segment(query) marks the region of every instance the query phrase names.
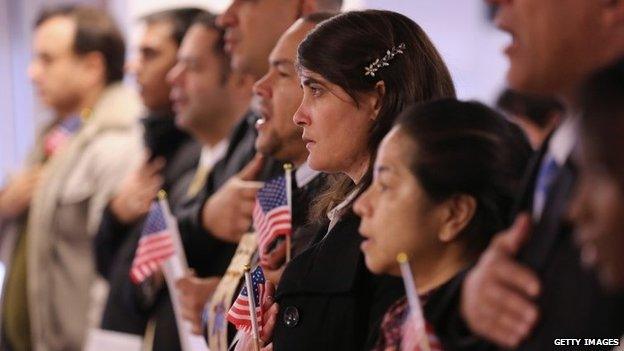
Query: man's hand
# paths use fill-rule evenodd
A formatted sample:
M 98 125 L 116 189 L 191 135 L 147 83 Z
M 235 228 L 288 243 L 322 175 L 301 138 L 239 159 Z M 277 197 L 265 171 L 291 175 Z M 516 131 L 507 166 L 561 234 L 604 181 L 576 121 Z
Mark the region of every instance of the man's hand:
M 183 318 L 192 323 L 192 333 L 199 335 L 203 335 L 202 330 L 202 314 L 204 307 L 214 292 L 220 281 L 219 277 L 201 278 L 196 277 L 194 273 L 190 272 L 176 282 L 176 287 L 179 292 L 179 299 Z
M 276 286 L 278 285 L 285 267 L 286 259 L 286 246 L 287 246 L 285 241 L 279 241 L 275 248 L 269 252 L 260 255 L 260 264 L 262 268 L 265 278 L 269 281 Z
M 7 218 L 11 219 L 19 216 L 25 212 L 29 207 L 35 190 L 41 178 L 42 172 L 42 166 L 37 166 L 23 171 L 13 177 L 3 191 L 0 191 L 0 218 Z
M 239 242 L 241 237 L 251 226 L 253 210 L 257 191 L 263 186 L 262 182 L 253 181 L 261 171 L 264 164 L 264 159 L 259 153 L 239 173 L 231 178 L 214 194 L 208 199 L 204 205 L 202 213 L 202 221 L 204 228 L 211 232 L 215 237 L 227 242 L 235 243 Z
M 150 162 L 146 159 L 144 163 L 139 168 L 128 175 L 122 183 L 118 192 L 111 202 L 110 209 L 120 222 L 127 224 L 133 223 L 148 213 L 152 202 L 163 185 L 163 179 L 160 173 L 165 165 L 165 160 L 159 157 Z
M 510 348 L 518 346 L 529 334 L 537 322 L 538 316 L 538 309 L 534 301 L 540 292 L 540 281 L 534 272 L 516 262 L 515 256 L 528 237 L 530 229 L 530 219 L 527 214 L 519 215 L 512 227 L 498 234 L 481 257 L 477 265 L 469 273 L 464 283 L 461 300 L 461 312 L 470 329 L 476 334 L 503 347 Z

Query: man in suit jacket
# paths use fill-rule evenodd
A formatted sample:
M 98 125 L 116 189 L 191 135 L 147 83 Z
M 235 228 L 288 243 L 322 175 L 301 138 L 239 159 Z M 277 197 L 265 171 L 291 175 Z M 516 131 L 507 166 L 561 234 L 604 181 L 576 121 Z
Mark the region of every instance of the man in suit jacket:
M 575 98 L 580 85 L 589 73 L 624 54 L 624 2 L 573 0 L 564 2 L 551 0 L 492 0 L 498 7 L 496 22 L 500 28 L 512 34 L 512 43 L 505 51 L 511 62 L 507 78 L 512 88 L 533 93 L 556 95 L 564 102 L 568 110 L 566 117 L 544 145 L 527 172 L 526 184 L 521 192 L 518 209 L 524 212 L 511 228 L 497 236 L 464 282 L 461 308 L 464 319 L 473 332 L 506 348 L 517 347 L 523 350 L 551 349 L 556 338 L 619 338 L 624 327 L 621 311 L 624 306 L 624 297 L 603 294 L 594 274 L 581 268 L 579 253 L 573 242 L 572 229 L 566 222 L 568 201 L 577 176 L 572 157 L 578 135 Z
M 231 58 L 230 63 L 232 69 L 250 75 L 257 80 L 267 72 L 267 57 L 282 33 L 300 16 L 320 11 L 339 10 L 343 0 L 304 0 L 289 2 L 276 0 L 243 1 L 237 0 L 231 3 L 217 21 L 225 30 L 225 47 Z M 253 207 L 256 184 L 241 182 L 240 176 L 225 182 L 217 182 L 221 187 L 218 192 L 205 190 L 203 194 L 203 200 L 198 207 L 199 214 L 188 221 L 188 230 L 214 236 L 222 240 L 236 243 L 251 225 L 251 214 L 248 210 Z M 237 154 L 236 159 L 243 154 L 242 150 L 252 150 L 256 132 L 253 119 L 247 127 L 238 129 L 241 134 L 248 133 L 248 137 L 242 138 L 240 145 L 245 144 L 252 148 L 246 149 L 236 143 L 237 152 L 231 147 L 227 155 Z M 236 162 L 231 162 L 230 166 L 223 169 L 231 171 L 243 168 Z M 265 165 L 264 171 L 269 173 L 274 164 Z M 250 159 L 241 156 L 240 160 Z
M 257 112 L 260 117 L 256 126 L 258 133 L 254 146 L 258 152 L 284 162 L 290 162 L 294 165 L 293 180 L 293 236 L 292 255 L 294 256 L 306 249 L 316 233 L 317 225 L 308 223 L 307 216 L 310 203 L 322 189 L 326 179 L 319 172 L 311 170 L 306 163 L 308 153 L 301 137 L 301 129 L 291 121 L 302 99 L 302 91 L 298 88 L 299 82 L 295 67 L 296 50 L 303 37 L 320 21 L 329 18 L 330 14 L 320 14 L 312 19 L 300 20 L 289 29 L 278 42 L 269 58 L 270 69 L 254 86 L 254 92 L 257 98 Z M 281 242 L 270 252 L 264 252 L 270 263 L 264 267 L 265 276 L 276 284 L 279 279 L 285 259 L 285 243 Z M 226 325 L 213 325 L 228 322 L 221 318 L 215 318 L 210 314 L 226 312 L 212 301 L 208 313 L 211 321 L 209 339 L 211 349 L 219 350 L 227 347 L 227 343 L 220 339 L 227 339 L 214 331 L 219 330 L 225 333 Z M 188 296 L 182 300 L 182 307 L 188 311 L 189 318 L 195 325 L 196 330 L 201 330 L 200 314 L 207 301 L 207 296 Z M 220 294 L 223 289 L 231 289 L 235 298 L 240 283 L 238 279 L 224 281 L 217 289 Z M 179 283 L 182 291 L 190 295 L 193 290 L 193 281 L 187 277 Z M 231 327 L 229 332 L 230 340 L 234 333 Z M 236 256 L 231 262 L 239 262 Z M 232 301 L 226 301 L 226 307 Z M 232 285 L 225 288 L 223 284 Z
M 170 116 L 172 122 L 189 133 L 202 145 L 201 158 L 198 152 L 191 167 L 181 166 L 180 161 L 189 156 L 183 153 L 177 153 L 169 158 L 164 170 L 165 188 L 170 193 L 169 200 L 175 217 L 183 213 L 188 196 L 193 196 L 192 183 L 205 181 L 207 174 L 225 153 L 228 133 L 243 115 L 250 97 L 251 80 L 247 77 L 230 71 L 227 59 L 223 51 L 222 32 L 215 26 L 215 16 L 205 12 L 194 11 L 196 16 L 187 19 L 189 28 L 177 52 L 167 56 L 173 59 L 159 85 L 169 86 L 164 80 L 169 70 L 167 81 L 172 84 L 171 95 L 176 116 Z M 153 321 L 154 333 L 151 342 L 153 350 L 172 350 L 181 349 L 171 302 L 167 288 L 163 286 L 162 279 L 151 279 L 137 287 L 129 280 L 129 271 L 137 248 L 143 222 L 141 218 L 134 226 L 132 234 L 126 239 L 119 264 L 111 273 L 111 292 L 102 324 L 102 328 L 139 334 L 144 332 L 149 318 Z M 195 268 L 200 276 L 221 274 L 232 252 L 231 244 L 215 242 L 208 236 L 190 238 L 182 232 L 182 239 L 190 267 Z M 175 40 L 176 23 L 181 15 L 173 11 L 165 13 L 160 13 L 148 18 L 152 31 L 147 31 L 146 36 L 162 35 L 157 39 L 146 37 L 143 43 L 149 47 L 144 50 L 150 52 L 150 44 Z M 147 198 L 146 211 L 158 188 Z M 167 31 L 158 30 L 164 24 Z M 164 94 L 165 98 L 169 101 L 169 94 Z M 175 177 L 167 177 L 172 172 Z M 146 62 L 141 69 L 146 69 Z

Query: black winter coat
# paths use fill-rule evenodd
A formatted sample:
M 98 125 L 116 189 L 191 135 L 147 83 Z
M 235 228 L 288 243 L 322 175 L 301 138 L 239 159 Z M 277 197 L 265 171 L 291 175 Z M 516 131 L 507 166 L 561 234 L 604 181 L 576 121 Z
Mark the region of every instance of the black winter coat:
M 375 276 L 366 268 L 360 246 L 362 239 L 358 232 L 360 218 L 349 212 L 338 222 L 325 239 L 320 240 L 290 262 L 283 275 L 275 297 L 280 307 L 272 342 L 276 351 L 287 350 L 365 350 L 373 346 L 378 336 L 380 323 L 387 308 L 404 293 L 402 279 L 388 276 Z M 327 229 L 325 226 L 319 234 L 323 236 Z

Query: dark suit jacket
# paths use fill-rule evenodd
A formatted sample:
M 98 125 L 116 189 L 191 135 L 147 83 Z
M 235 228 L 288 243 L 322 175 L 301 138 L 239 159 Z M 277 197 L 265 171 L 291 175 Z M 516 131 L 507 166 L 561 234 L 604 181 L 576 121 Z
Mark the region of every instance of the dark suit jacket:
M 529 239 L 519 254 L 518 260 L 532 269 L 538 274 L 542 285 L 542 291 L 538 301 L 540 320 L 528 339 L 517 350 L 550 350 L 555 348 L 554 340 L 558 338 L 619 338 L 624 330 L 624 296 L 604 293 L 594 273 L 581 267 L 579 251 L 574 242 L 573 229 L 566 219 L 567 209 L 577 175 L 573 162 L 568 160 L 557 176 L 546 201 L 540 221 L 534 225 Z M 472 335 L 465 325 L 458 308 L 434 324 L 437 329 L 446 331 L 441 335 L 447 342 L 449 350 L 488 350 L 496 347 L 480 340 Z M 514 216 L 521 212 L 532 212 L 534 189 L 541 162 L 548 148 L 548 140 L 534 156 L 526 173 L 525 182 L 518 200 Z M 599 346 L 591 346 L 593 350 L 604 349 Z M 608 350 L 612 346 L 603 348 Z
M 520 346 L 519 350 L 534 350 L 551 349 L 555 338 L 619 338 L 624 330 L 624 294 L 606 294 L 601 287 L 594 272 L 581 267 L 579 251 L 574 242 L 573 229 L 567 219 L 568 206 L 577 176 L 577 171 L 572 161 L 568 160 L 557 176 L 548 197 L 540 220 L 533 229 L 530 238 L 517 258 L 538 273 L 542 286 L 542 292 L 538 300 L 540 312 L 540 321 L 527 341 Z M 519 211 L 531 211 L 536 179 L 541 162 L 548 147 L 546 142 L 541 151 L 537 154 L 519 202 Z M 591 349 L 601 349 L 599 346 Z
M 179 224 L 180 232 L 189 264 L 199 276 L 203 277 L 223 274 L 234 252 L 236 245 L 223 242 L 213 237 L 201 227 L 200 215 L 201 207 L 207 198 L 230 177 L 238 172 L 255 154 L 254 145 L 256 134 L 253 124 L 255 120 L 254 115 L 248 114 L 234 128 L 226 154 L 223 159 L 215 164 L 202 193 L 194 199 L 181 199 L 171 208 Z M 142 335 L 149 319 L 153 317 L 156 321 L 156 330 L 153 350 L 180 350 L 180 344 L 169 294 L 166 287 L 155 291 L 149 289 L 149 284 L 138 287 L 131 282 L 128 274 L 140 235 L 140 228 L 125 241 L 120 266 L 112 273 L 116 278 L 111 280 L 111 291 L 105 310 L 102 323 L 103 328 Z M 191 169 L 187 174 L 176 177 L 170 193 L 185 194 L 195 169 Z M 276 167 L 276 162 L 268 162 L 268 167 Z
M 104 329 L 142 335 L 150 318 L 155 318 L 158 328 L 154 343 L 169 350 L 179 349 L 179 340 L 175 323 L 173 329 L 163 330 L 161 325 L 172 318 L 175 322 L 172 306 L 166 291 L 154 291 L 148 302 L 143 300 L 142 292 L 130 281 L 129 272 L 138 244 L 144 220 L 139 221 L 133 225 L 125 225 L 119 222 L 108 207 L 104 213 L 95 241 L 96 265 L 100 274 L 109 280 L 110 292 L 104 309 L 101 326 Z M 199 158 L 201 146 L 175 127 L 173 116 L 149 116 L 144 122 L 146 130 L 145 143 L 154 156 L 164 157 L 167 163 L 163 171 L 164 184 L 163 188 L 168 192 L 170 205 L 174 214 L 186 195 L 186 190 L 192 177 Z M 138 298 L 143 301 L 138 308 L 135 305 Z
M 202 227 L 201 216 L 203 207 L 207 199 L 213 194 L 230 178 L 244 168 L 255 155 L 255 140 L 257 132 L 254 126 L 258 116 L 249 111 L 235 127 L 230 136 L 230 143 L 223 159 L 216 164 L 209 176 L 205 186 L 197 197 L 185 205 L 185 209 L 177 217 L 180 231 L 191 243 L 194 238 L 214 238 L 211 234 Z M 282 164 L 274 159 L 268 158 L 257 180 L 269 179 L 283 172 Z M 230 244 L 226 251 L 229 256 L 233 256 L 236 246 Z M 224 272 L 227 268 L 227 262 L 221 271 Z M 210 254 L 205 252 L 201 255 L 205 257 Z M 224 253 L 220 249 L 217 253 Z
M 367 270 L 359 247 L 362 239 L 358 232 L 360 219 L 350 212 L 337 224 L 327 238 L 316 243 L 291 261 L 283 275 L 275 297 L 280 306 L 273 338 L 274 349 L 278 351 L 285 350 L 360 350 L 370 348 L 377 339 L 380 322 L 390 304 L 404 294 L 401 278 L 375 276 Z M 290 324 L 284 318 L 290 318 Z M 325 226 L 320 233 L 325 233 Z

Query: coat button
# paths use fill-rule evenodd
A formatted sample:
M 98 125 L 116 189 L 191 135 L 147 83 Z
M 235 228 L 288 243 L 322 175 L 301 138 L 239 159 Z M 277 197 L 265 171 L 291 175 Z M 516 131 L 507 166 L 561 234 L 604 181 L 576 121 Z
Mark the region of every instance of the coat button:
M 297 308 L 293 306 L 289 306 L 285 308 L 283 315 L 284 325 L 287 327 L 293 328 L 294 327 L 298 324 L 300 316 Z

